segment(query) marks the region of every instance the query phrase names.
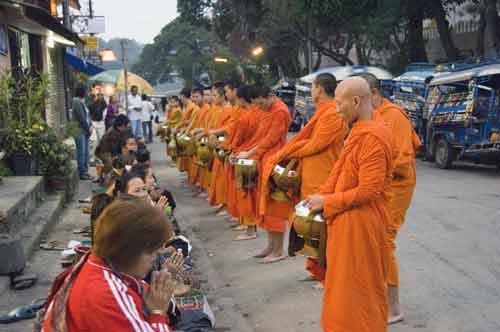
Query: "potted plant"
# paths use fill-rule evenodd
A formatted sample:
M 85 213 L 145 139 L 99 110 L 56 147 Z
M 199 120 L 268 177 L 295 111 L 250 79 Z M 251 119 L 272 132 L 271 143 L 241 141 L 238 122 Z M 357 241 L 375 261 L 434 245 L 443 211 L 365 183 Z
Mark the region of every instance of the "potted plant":
M 11 73 L 5 72 L 0 77 L 0 104 L 2 131 L 2 149 L 6 151 L 12 169 L 15 175 L 34 175 L 38 172 L 37 149 L 37 145 L 40 137 L 45 131 L 47 127 L 45 124 L 42 116 L 48 91 L 49 84 L 47 75 L 39 75 L 38 73 L 29 71 L 16 75 L 15 80 Z
M 41 141 L 39 145 L 40 153 L 40 174 L 46 177 L 47 187 L 52 190 L 65 190 L 67 181 L 71 173 L 71 161 L 73 158 L 74 152 L 72 148 L 64 143 L 62 141 L 54 132 L 50 130 L 41 137 Z

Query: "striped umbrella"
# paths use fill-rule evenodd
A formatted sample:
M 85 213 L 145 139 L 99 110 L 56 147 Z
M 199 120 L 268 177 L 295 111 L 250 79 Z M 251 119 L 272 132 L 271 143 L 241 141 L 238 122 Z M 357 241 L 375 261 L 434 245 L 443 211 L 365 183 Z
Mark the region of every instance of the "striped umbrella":
M 125 91 L 125 79 L 124 70 L 107 70 L 89 78 L 89 83 L 102 83 L 113 84 L 120 91 Z M 138 87 L 140 93 L 150 94 L 154 94 L 154 88 L 143 78 L 133 73 L 128 72 L 128 88 L 134 85 Z

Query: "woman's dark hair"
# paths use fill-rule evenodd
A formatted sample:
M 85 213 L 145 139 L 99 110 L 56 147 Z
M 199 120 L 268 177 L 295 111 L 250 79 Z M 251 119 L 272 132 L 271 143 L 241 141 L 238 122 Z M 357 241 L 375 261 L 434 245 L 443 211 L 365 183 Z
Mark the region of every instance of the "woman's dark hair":
M 83 98 L 86 97 L 87 93 L 87 88 L 84 86 L 77 86 L 75 90 L 75 97 L 79 98 Z
M 136 155 L 136 159 L 138 163 L 145 163 L 150 161 L 151 160 L 150 155 L 150 153 L 146 147 L 141 145 L 137 150 Z
M 113 126 L 116 130 L 119 127 L 126 125 L 128 125 L 130 122 L 129 118 L 125 115 L 123 114 L 119 114 L 113 121 Z
M 133 166 L 130 172 L 135 174 L 139 177 L 144 181 L 146 180 L 146 177 L 149 169 L 151 169 L 151 166 L 147 164 L 141 163 Z
M 120 149 L 124 148 L 126 146 L 129 139 L 135 139 L 135 137 L 131 135 L 122 135 L 120 139 Z
M 172 232 L 165 215 L 161 210 L 154 207 L 147 203 L 136 200 L 125 200 L 117 199 L 105 209 L 96 222 L 94 240 L 92 252 L 105 261 L 120 269 L 131 267 L 143 253 L 149 253 L 162 247 L 172 236 Z
M 119 193 L 123 194 L 127 194 L 128 192 L 128 185 L 131 180 L 138 178 L 143 179 L 140 174 L 133 172 L 126 172 L 121 176 L 116 178 L 114 192 L 113 190 L 113 194 L 115 197 Z

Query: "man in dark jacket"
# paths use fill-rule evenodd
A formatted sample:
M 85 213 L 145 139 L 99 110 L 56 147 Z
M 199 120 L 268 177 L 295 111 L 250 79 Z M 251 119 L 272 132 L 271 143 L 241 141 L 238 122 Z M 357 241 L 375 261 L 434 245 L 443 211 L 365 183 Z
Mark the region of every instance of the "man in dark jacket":
M 88 110 L 85 104 L 85 99 L 87 92 L 85 87 L 82 86 L 75 89 L 75 96 L 72 102 L 72 119 L 78 126 L 81 132 L 75 137 L 76 153 L 79 175 L 81 180 L 90 180 L 92 179 L 88 173 L 89 159 L 89 141 L 93 128 L 92 128 Z
M 113 158 L 120 154 L 121 150 L 120 145 L 121 139 L 125 134 L 131 135 L 131 131 L 129 126 L 130 120 L 124 115 L 118 115 L 114 120 L 113 125 L 104 135 L 100 141 L 96 149 L 95 154 L 96 158 L 100 159 L 104 165 L 104 173 L 110 172 Z

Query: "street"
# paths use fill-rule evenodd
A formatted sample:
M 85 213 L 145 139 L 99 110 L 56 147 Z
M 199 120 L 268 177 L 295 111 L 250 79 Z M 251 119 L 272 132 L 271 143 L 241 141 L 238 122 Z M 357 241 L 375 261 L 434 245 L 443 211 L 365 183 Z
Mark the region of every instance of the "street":
M 432 164 L 419 161 L 417 188 L 409 214 L 398 239 L 401 277 L 401 301 L 407 318 L 404 322 L 388 329 L 392 332 L 420 331 L 487 332 L 500 331 L 500 248 L 497 243 L 500 230 L 500 211 L 498 207 L 500 196 L 500 176 L 495 169 L 461 165 L 451 170 L 439 170 Z M 181 184 L 183 178 L 165 157 L 163 144 L 156 143 L 152 146 L 155 171 L 162 185 L 168 187 L 176 197 L 178 205 L 177 217 L 184 232 L 192 239 L 196 264 L 217 320 L 217 331 L 320 331 L 321 291 L 313 290 L 310 283 L 299 281 L 306 276 L 303 257 L 290 258 L 277 264 L 263 265 L 257 263 L 251 256 L 264 245 L 266 240 L 263 231 L 256 241 L 232 242 L 234 235 L 227 221 L 215 216 L 204 199 L 192 198 L 192 191 Z M 1 297 L 0 313 L 46 295 L 52 279 L 60 270 L 58 252 L 36 251 L 28 270 L 39 274 L 39 283 L 33 288 L 22 291 L 10 291 Z M 49 239 L 67 240 L 78 238 L 71 230 L 86 225 L 89 216 L 81 213 L 78 203 L 73 202 L 64 213 L 61 221 L 49 235 Z M 29 331 L 32 321 L 26 321 L 9 325 L 0 325 L 0 331 L 17 332 Z M 91 191 L 88 182 L 82 182 L 77 197 L 84 197 Z

